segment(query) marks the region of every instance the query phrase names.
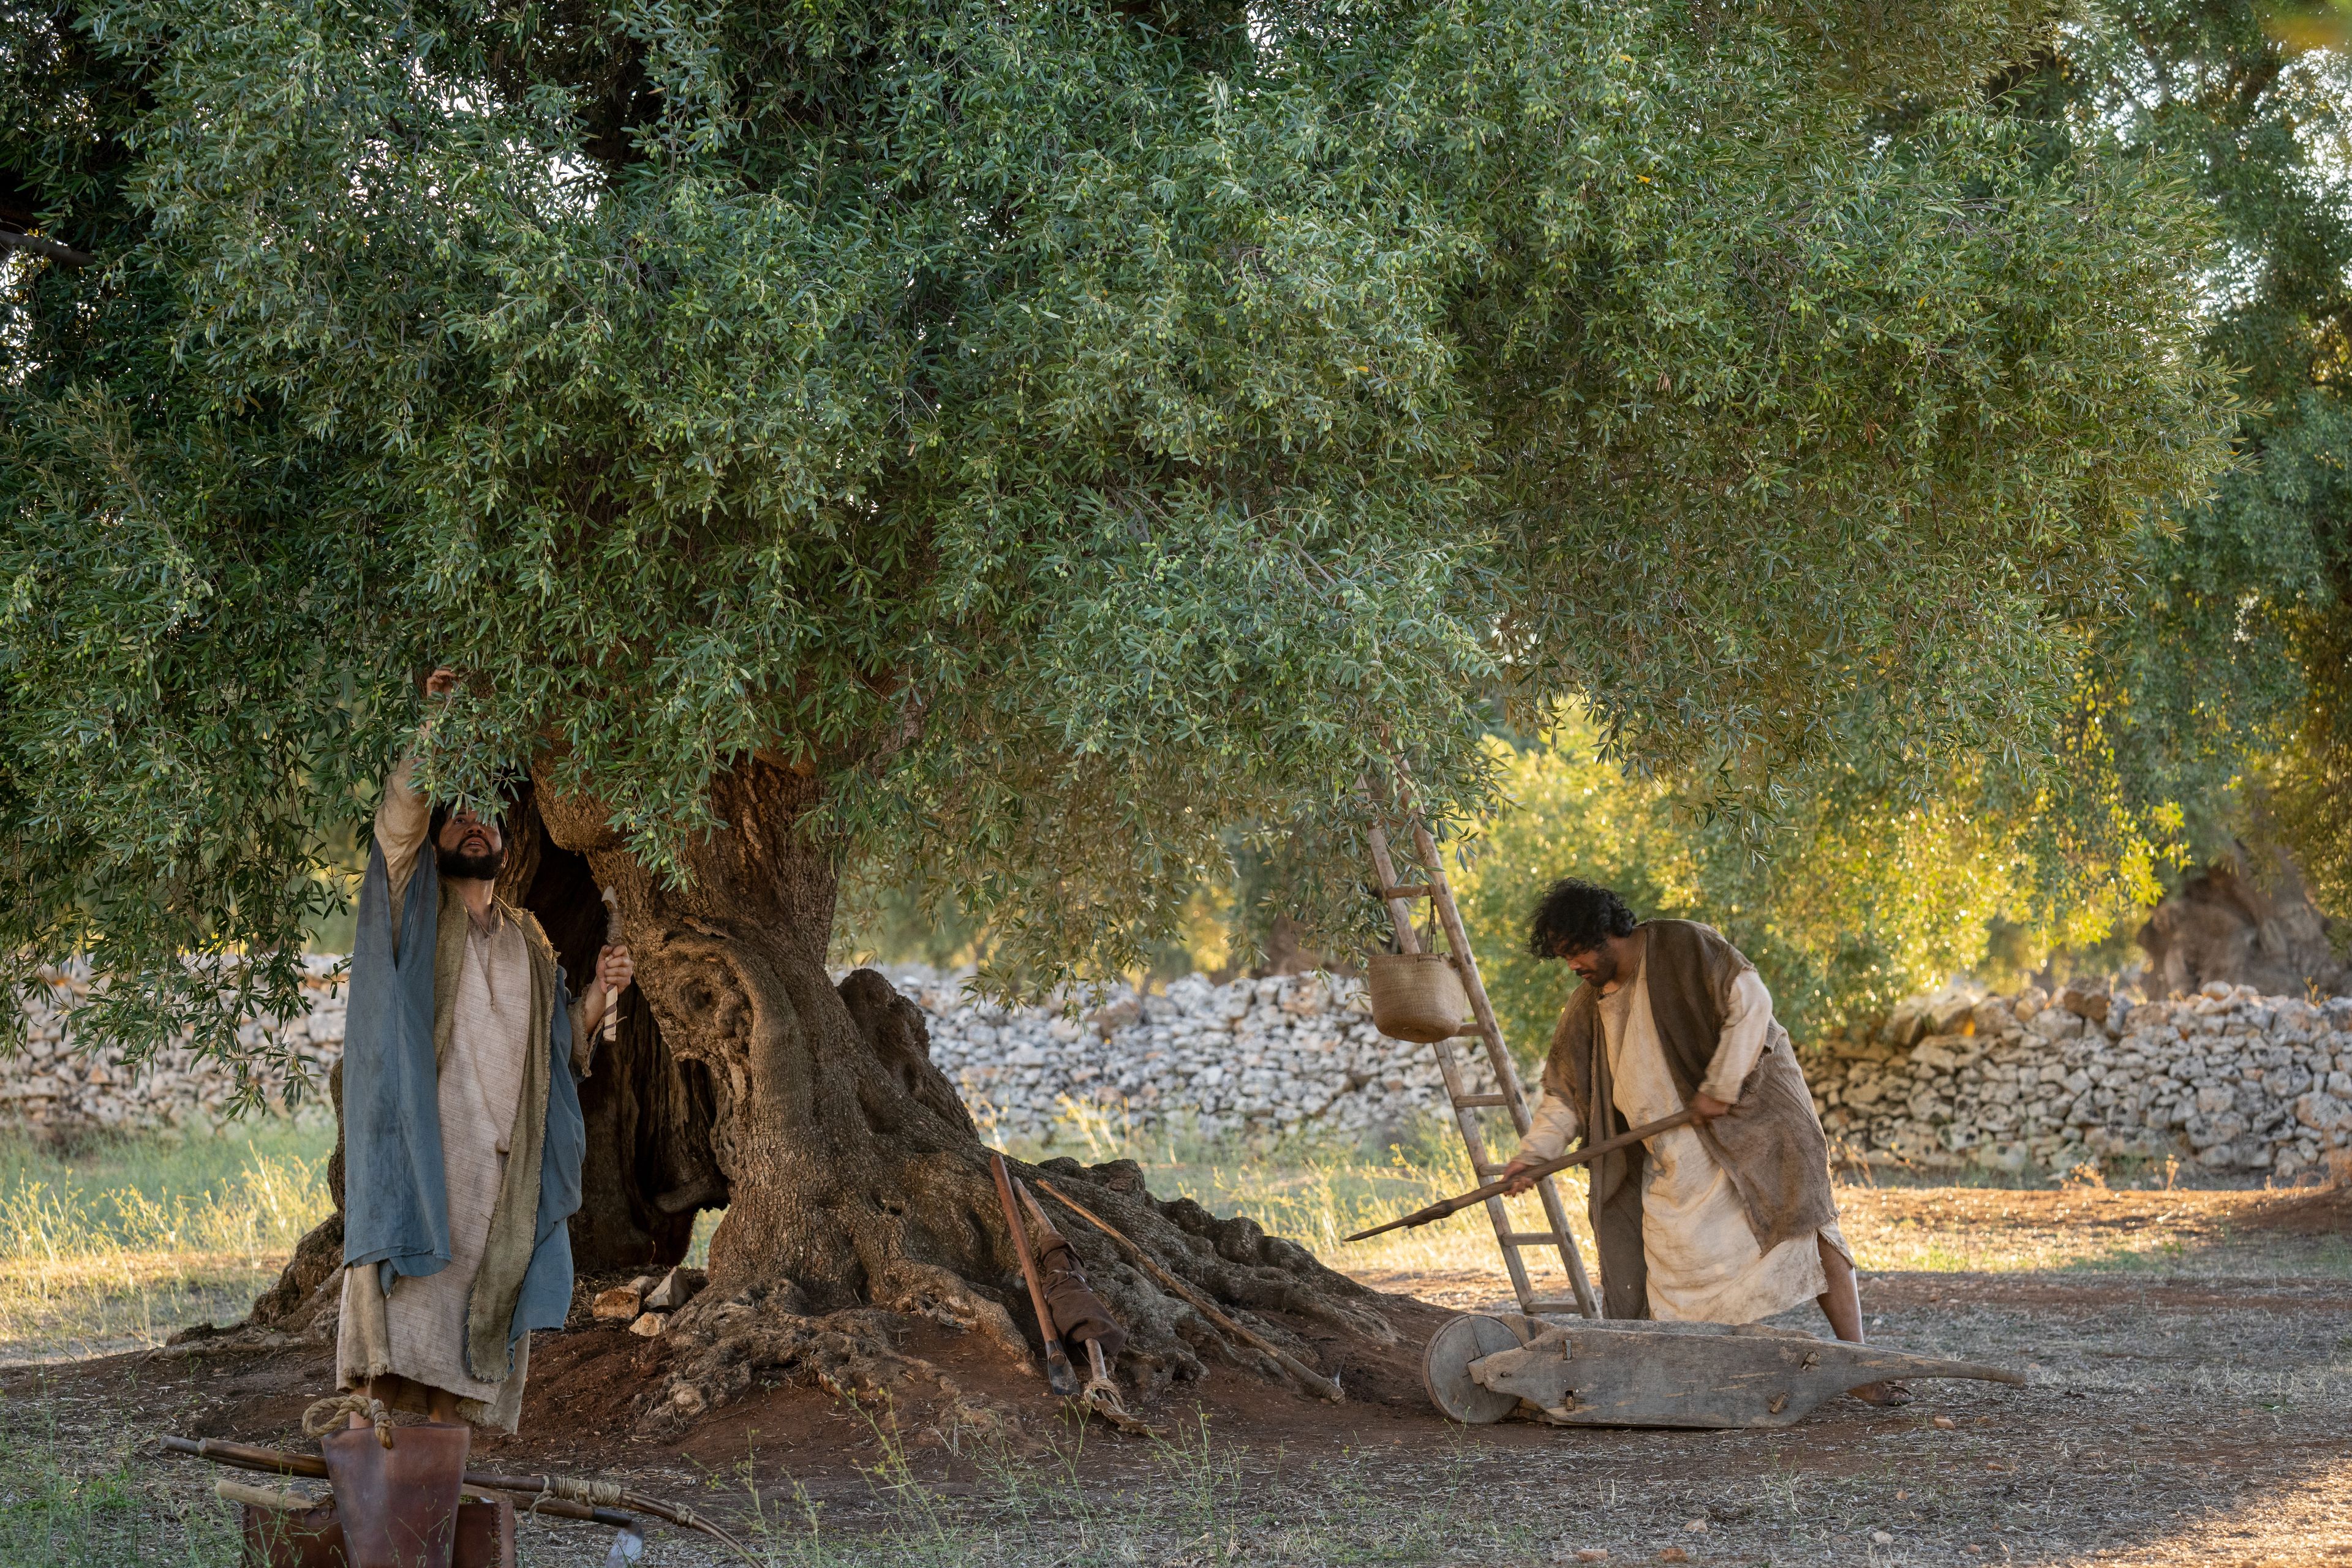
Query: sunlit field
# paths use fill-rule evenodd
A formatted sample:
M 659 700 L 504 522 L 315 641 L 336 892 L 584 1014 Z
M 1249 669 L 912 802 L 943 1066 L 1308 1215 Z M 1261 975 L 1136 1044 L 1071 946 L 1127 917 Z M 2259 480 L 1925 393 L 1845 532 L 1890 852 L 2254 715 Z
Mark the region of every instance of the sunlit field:
M 331 1128 L 273 1120 L 183 1139 L 151 1135 L 95 1140 L 68 1150 L 46 1149 L 20 1136 L 0 1139 L 0 1362 L 76 1357 L 153 1345 L 191 1322 L 241 1318 L 254 1296 L 274 1278 L 298 1238 L 331 1211 L 324 1170 L 334 1142 Z
M 58 1152 L 17 1137 L 0 1140 L 0 1363 L 73 1357 L 151 1346 L 194 1322 L 236 1321 L 274 1277 L 298 1238 L 330 1211 L 324 1179 L 332 1131 L 271 1119 L 209 1136 L 111 1138 Z M 1442 1279 L 1449 1303 L 1506 1297 L 1509 1288 L 1483 1210 L 1351 1245 L 1343 1237 L 1475 1184 L 1466 1155 L 1449 1127 L 1433 1122 L 1385 1145 L 1307 1136 L 1254 1145 L 1171 1134 L 1141 1135 L 1121 1118 L 1075 1108 L 1048 1144 L 1013 1147 L 1025 1159 L 1136 1160 L 1159 1197 L 1189 1196 L 1219 1215 L 1245 1215 L 1342 1270 L 1388 1289 Z M 1982 1184 L 1930 1184 L 1899 1178 L 1839 1187 L 1843 1229 L 1864 1271 L 1997 1272 L 2086 1268 L 2209 1274 L 2247 1271 L 2235 1226 L 2252 1194 L 2167 1189 L 2161 1171 L 2118 1175 L 2113 1188 L 2003 1176 Z M 2298 1272 L 2352 1277 L 2352 1241 L 2319 1237 L 2297 1251 Z M 1581 1173 L 1567 1173 L 1561 1185 L 1580 1247 L 1591 1261 Z M 1539 1293 L 1565 1297 L 1568 1286 L 1556 1262 L 1533 1250 L 1525 1254 Z M 1540 1207 L 1531 1196 L 1512 1203 L 1514 1227 L 1540 1228 Z M 707 1212 L 697 1227 L 694 1260 L 702 1260 L 719 1215 Z

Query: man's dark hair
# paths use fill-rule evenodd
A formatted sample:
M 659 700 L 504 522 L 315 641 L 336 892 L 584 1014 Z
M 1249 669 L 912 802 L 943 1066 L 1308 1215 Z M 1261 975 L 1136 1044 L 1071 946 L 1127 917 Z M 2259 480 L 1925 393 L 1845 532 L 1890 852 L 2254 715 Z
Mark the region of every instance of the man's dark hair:
M 436 802 L 430 806 L 428 817 L 427 844 L 438 847 L 441 834 L 453 814 L 450 806 L 445 803 Z M 498 827 L 502 838 L 511 837 L 510 824 L 512 806 L 503 804 L 494 812 L 486 814 L 478 812 L 478 816 L 486 823 Z
M 1605 937 L 1631 935 L 1637 923 L 1632 910 L 1614 891 L 1580 879 L 1569 878 L 1553 882 L 1538 902 L 1529 921 L 1528 952 L 1538 959 L 1554 959 L 1564 953 L 1598 948 Z

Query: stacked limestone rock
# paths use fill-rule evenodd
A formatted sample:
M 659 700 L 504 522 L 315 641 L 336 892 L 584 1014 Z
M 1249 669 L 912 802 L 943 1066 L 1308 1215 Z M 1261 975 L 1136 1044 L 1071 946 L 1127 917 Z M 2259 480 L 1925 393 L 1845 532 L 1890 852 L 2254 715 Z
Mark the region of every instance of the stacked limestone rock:
M 927 1012 L 933 1057 L 993 1134 L 1045 1144 L 1082 1142 L 1088 1121 L 1100 1134 L 1287 1132 L 1311 1128 L 1356 1136 L 1406 1128 L 1446 1104 L 1432 1048 L 1379 1036 L 1357 982 L 1307 976 L 1213 984 L 1199 975 L 1178 978 L 1160 995 L 1123 992 L 1077 1017 L 1056 1008 L 1005 1008 L 976 1003 L 963 992 L 964 975 L 899 970 L 894 983 Z M 69 1047 L 51 997 L 36 998 L 29 1051 L 0 1061 L 0 1120 L 40 1131 L 203 1126 L 215 1123 L 237 1093 L 235 1072 L 178 1046 L 158 1053 L 134 1073 L 110 1052 L 86 1057 Z M 316 1087 L 304 1113 L 323 1114 L 323 1085 L 343 1041 L 343 997 L 327 984 L 334 960 L 310 962 L 311 1013 L 280 1026 L 248 1026 L 245 1044 L 257 1048 L 271 1038 L 300 1063 Z M 284 1109 L 287 1075 L 272 1068 L 257 1074 L 265 1102 Z M 1482 1062 L 1465 1061 L 1467 1083 L 1479 1091 L 1493 1087 Z M 65 991 L 87 986 L 77 974 L 61 979 Z
M 2294 1178 L 2352 1160 L 2352 996 L 2315 1003 L 2211 984 L 2197 995 L 2149 1002 L 2103 985 L 2071 985 L 2053 999 L 2036 987 L 2006 998 L 1962 990 L 1909 1001 L 1882 1023 L 1807 1049 L 1807 1070 L 1832 1142 L 1862 1158 L 1942 1171 L 1970 1165 L 2058 1170 L 2104 1156 L 2176 1157 L 2216 1173 Z M 908 969 L 894 983 L 927 1011 L 933 1056 L 992 1135 L 1039 1143 L 1080 1143 L 1090 1134 L 1389 1133 L 1445 1110 L 1433 1050 L 1379 1035 L 1358 983 L 1310 975 L 1213 984 L 1198 974 L 1171 982 L 1163 995 L 1124 992 L 1076 1016 L 1057 1008 L 1003 1008 L 970 999 L 960 976 Z M 53 975 L 53 993 L 34 997 L 26 1050 L 0 1060 L 0 1122 L 44 1132 L 214 1126 L 235 1104 L 240 1085 L 234 1070 L 175 1043 L 132 1070 L 113 1053 L 82 1054 L 67 1039 L 59 1005 L 87 989 L 86 973 Z M 331 984 L 336 960 L 309 962 L 307 1016 L 242 1031 L 247 1050 L 294 1063 L 311 1086 L 299 1113 L 324 1116 L 323 1085 L 344 1038 L 343 997 Z M 274 1062 L 255 1073 L 264 1104 L 287 1110 L 290 1077 Z M 1468 1088 L 1491 1089 L 1482 1060 L 1465 1053 Z
M 2316 1002 L 2271 996 L 2214 982 L 2194 995 L 2148 1001 L 2100 985 L 2070 985 L 2055 998 L 2035 986 L 2009 998 L 1957 991 L 1906 1002 L 1877 1027 L 1860 1026 L 1809 1053 L 1808 1072 L 1831 1142 L 1872 1161 L 1947 1170 L 1969 1165 L 2059 1170 L 2102 1157 L 2177 1158 L 2217 1173 L 2262 1174 L 2289 1180 L 2343 1163 L 2352 1152 L 2352 996 Z
M 28 998 L 28 1026 L 23 1051 L 0 1057 L 0 1123 L 49 1137 L 93 1131 L 209 1130 L 226 1118 L 237 1102 L 240 1086 L 236 1071 L 215 1058 L 199 1058 L 182 1038 L 131 1068 L 116 1050 L 84 1051 L 71 1040 L 63 1015 L 90 984 L 86 966 L 44 973 L 49 985 Z M 261 1104 L 275 1112 L 322 1118 L 332 1114 L 326 1101 L 326 1076 L 340 1057 L 344 1035 L 344 1000 L 332 980 L 338 959 L 306 959 L 303 989 L 310 1009 L 286 1022 L 249 1023 L 239 1030 L 239 1042 L 255 1063 L 250 1080 Z
M 1360 983 L 1312 975 L 1213 984 L 1197 974 L 1172 980 L 1162 995 L 1126 994 L 1076 1018 L 1053 1009 L 1004 1009 L 973 1003 L 961 992 L 961 978 L 907 971 L 896 983 L 929 1014 L 933 1060 L 954 1080 L 977 1118 L 1003 1136 L 1044 1142 L 1078 1140 L 1088 1110 L 1108 1122 L 1111 1131 L 1196 1131 L 1202 1136 L 1318 1130 L 1354 1135 L 1399 1130 L 1446 1106 L 1432 1047 L 1383 1037 L 1373 1026 Z M 1491 1076 L 1465 1055 L 1467 1081 L 1477 1090 L 1492 1089 Z

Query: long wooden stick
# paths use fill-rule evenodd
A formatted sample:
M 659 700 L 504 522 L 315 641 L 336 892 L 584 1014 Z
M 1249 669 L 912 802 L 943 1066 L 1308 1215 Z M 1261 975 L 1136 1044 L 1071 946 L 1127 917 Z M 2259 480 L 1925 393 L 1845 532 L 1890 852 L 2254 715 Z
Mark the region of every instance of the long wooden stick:
M 1119 1245 L 1153 1279 L 1186 1302 L 1221 1331 L 1273 1358 L 1288 1373 L 1318 1395 L 1336 1404 L 1345 1398 L 1338 1382 L 1318 1373 L 1276 1345 L 1235 1321 L 1206 1299 L 1170 1273 L 1137 1244 L 1108 1222 L 1060 1191 L 1040 1174 L 1036 1183 L 1050 1195 L 1089 1222 Z
M 1687 1109 L 1574 1152 L 1526 1167 L 1517 1179 L 1536 1179 L 1585 1163 L 1695 1121 L 1696 1112 Z M 1428 1224 L 1502 1194 L 1512 1178 L 1504 1177 L 1401 1217 L 1347 1237 L 1344 1242 L 1355 1242 L 1393 1230 Z
M 584 1520 L 614 1528 L 634 1527 L 636 1521 L 629 1514 L 590 1503 L 583 1494 L 590 1494 L 716 1539 L 756 1568 L 760 1562 L 733 1536 L 713 1521 L 683 1506 L 669 1504 L 614 1483 L 588 1482 L 557 1475 L 515 1476 L 467 1469 L 462 1485 L 486 1491 L 509 1492 L 540 1500 L 524 1510 L 553 1516 Z M 163 1450 L 247 1469 L 320 1479 L 328 1475 L 322 1458 L 292 1454 L 216 1439 L 192 1439 L 165 1435 L 158 1444 Z
M 1055 1394 L 1066 1397 L 1078 1397 L 1082 1388 L 1056 1331 L 1003 1156 L 991 1150 L 991 1164 L 995 1184 L 1041 1331 L 1048 1385 Z
M 164 1451 L 197 1458 L 239 1469 L 312 1479 L 326 1479 L 329 1473 L 322 1457 L 288 1453 L 217 1439 L 190 1439 L 168 1435 L 159 1441 Z M 575 1520 L 617 1529 L 634 1527 L 637 1521 L 630 1514 L 553 1498 L 542 1500 L 537 1510 L 545 1516 Z

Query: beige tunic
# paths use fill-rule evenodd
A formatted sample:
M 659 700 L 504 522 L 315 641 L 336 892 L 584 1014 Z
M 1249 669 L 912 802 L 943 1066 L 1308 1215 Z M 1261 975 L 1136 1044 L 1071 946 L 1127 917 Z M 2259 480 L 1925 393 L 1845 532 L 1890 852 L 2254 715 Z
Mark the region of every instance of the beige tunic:
M 1801 1237 L 1763 1254 L 1727 1173 L 1693 1129 L 1682 1126 L 1645 1141 L 1642 1182 L 1643 1237 L 1649 1308 L 1654 1319 L 1744 1323 L 1788 1310 L 1821 1294 L 1827 1286 L 1814 1236 Z M 1599 1007 L 1609 1058 L 1612 1102 L 1633 1125 L 1671 1115 L 1684 1108 L 1652 1018 L 1645 970 L 1637 970 L 1633 980 L 1600 997 Z M 1754 970 L 1739 975 L 1702 1092 L 1731 1104 L 1767 1043 L 1771 1017 L 1769 995 Z M 1577 1131 L 1573 1106 L 1547 1093 L 1517 1152 L 1521 1158 L 1548 1159 L 1561 1152 Z M 1850 1258 L 1834 1223 L 1818 1234 Z
M 485 1247 L 520 1099 L 530 1013 L 530 961 L 524 934 L 513 921 L 499 917 L 493 906 L 493 927 L 472 926 L 453 1004 L 448 1058 L 438 1079 L 436 1093 L 448 1202 L 450 1264 L 435 1274 L 397 1278 L 388 1296 L 380 1289 L 374 1268 L 345 1272 L 338 1341 L 338 1382 L 348 1390 L 387 1373 L 459 1395 L 466 1418 L 511 1431 L 527 1373 L 528 1337 L 517 1346 L 514 1371 L 503 1384 L 483 1382 L 467 1372 L 465 1354 L 468 1299 Z M 410 786 L 411 764 L 404 763 L 388 784 L 377 820 L 377 840 L 385 853 L 396 930 L 408 878 L 425 844 L 429 808 Z

